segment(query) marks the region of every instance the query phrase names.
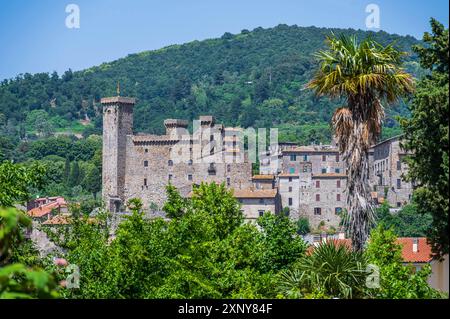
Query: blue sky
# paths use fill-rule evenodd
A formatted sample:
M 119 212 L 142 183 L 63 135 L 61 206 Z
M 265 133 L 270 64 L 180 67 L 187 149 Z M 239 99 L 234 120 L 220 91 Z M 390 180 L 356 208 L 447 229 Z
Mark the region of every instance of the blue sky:
M 391 33 L 406 34 L 421 38 L 424 31 L 429 30 L 429 18 L 433 16 L 448 26 L 448 17 L 449 5 L 447 0 L 314 0 L 222 0 L 167 0 L 163 1 L 147 0 L 35 0 L 0 0 L 0 40 L 2 44 L 0 51 L 0 80 L 13 77 L 20 73 L 55 72 L 61 73 L 68 69 L 79 70 L 145 50 L 157 49 L 167 45 L 211 38 L 219 37 L 225 32 L 237 33 L 244 29 L 252 30 L 257 27 L 272 27 L 282 23 L 290 25 L 366 29 L 365 20 L 368 14 L 364 11 L 368 4 L 373 3 L 379 5 L 381 29 Z M 80 7 L 80 29 L 68 29 L 65 25 L 66 16 L 65 7 L 72 2 Z

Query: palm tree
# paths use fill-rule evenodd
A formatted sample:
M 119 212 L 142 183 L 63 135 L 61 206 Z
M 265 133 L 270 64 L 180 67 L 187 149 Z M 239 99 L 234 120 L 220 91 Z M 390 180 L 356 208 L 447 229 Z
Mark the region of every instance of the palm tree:
M 368 296 L 365 284 L 367 274 L 366 270 L 367 262 L 365 255 L 361 252 L 354 252 L 343 243 L 336 242 L 331 240 L 314 247 L 311 255 L 303 257 L 296 263 L 292 269 L 282 270 L 278 276 L 278 289 L 286 298 L 302 298 L 310 296 L 325 298 L 363 298 Z
M 318 52 L 316 56 L 320 63 L 320 67 L 312 80 L 307 84 L 308 88 L 313 89 L 318 96 L 326 95 L 332 98 L 345 98 L 347 105 L 337 109 L 332 118 L 332 127 L 338 143 L 340 151 L 347 167 L 347 195 L 348 217 L 345 223 L 352 237 L 353 250 L 362 251 L 374 221 L 373 207 L 369 194 L 368 178 L 369 166 L 368 150 L 375 143 L 381 132 L 382 121 L 384 117 L 384 108 L 381 102 L 394 103 L 402 96 L 413 92 L 414 88 L 413 78 L 401 68 L 402 57 L 406 54 L 397 50 L 391 45 L 383 46 L 368 37 L 359 43 L 355 37 L 342 35 L 338 37 L 333 36 L 327 38 L 328 50 Z

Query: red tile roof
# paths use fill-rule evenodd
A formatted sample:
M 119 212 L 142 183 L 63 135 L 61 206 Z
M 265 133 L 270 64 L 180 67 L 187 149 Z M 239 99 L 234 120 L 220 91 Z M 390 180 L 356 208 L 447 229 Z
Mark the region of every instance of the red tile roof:
M 59 209 L 57 208 L 67 207 L 67 203 L 65 202 L 64 198 L 59 198 L 54 202 L 52 202 L 32 209 L 27 212 L 30 217 L 36 217 L 38 218 L 50 214 L 53 209 Z
M 274 175 L 270 174 L 266 174 L 268 175 L 255 175 L 251 178 L 254 180 L 272 180 L 274 179 Z
M 424 237 L 419 238 L 398 238 L 397 243 L 401 244 L 403 248 L 402 253 L 403 260 L 406 262 L 419 263 L 424 263 L 432 261 L 432 255 L 431 246 L 427 243 L 427 239 Z M 413 244 L 415 239 L 417 240 L 418 246 L 417 252 L 413 252 Z
M 250 188 L 248 189 L 235 189 L 233 194 L 235 198 L 275 198 L 277 194 L 277 190 L 275 189 L 261 190 L 255 190 Z
M 402 255 L 404 263 L 427 263 L 431 261 L 432 257 L 431 246 L 427 243 L 427 239 L 425 237 L 413 238 L 405 238 L 401 237 L 397 239 L 397 243 L 402 246 Z M 351 239 L 331 239 L 335 244 L 339 245 L 343 245 L 351 249 Z M 417 251 L 414 253 L 413 248 L 414 239 L 417 239 L 418 243 Z M 307 252 L 311 254 L 314 249 L 313 245 L 308 248 Z
M 44 225 L 66 225 L 71 223 L 71 221 L 70 216 L 64 215 L 58 215 L 42 223 Z

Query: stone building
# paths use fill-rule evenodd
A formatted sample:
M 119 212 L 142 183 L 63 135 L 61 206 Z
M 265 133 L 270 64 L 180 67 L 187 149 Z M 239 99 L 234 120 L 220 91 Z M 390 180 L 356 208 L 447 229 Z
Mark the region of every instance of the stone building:
M 316 229 L 322 221 L 328 226 L 338 227 L 340 219 L 339 214 L 345 206 L 346 198 L 344 190 L 345 188 L 346 177 L 343 163 L 340 158 L 338 149 L 332 145 L 293 146 L 289 145 L 281 149 L 281 169 L 282 173 L 278 175 L 279 179 L 279 189 L 283 207 L 289 207 L 291 218 L 296 219 L 300 217 L 307 217 L 312 227 Z
M 370 182 L 374 195 L 374 199 L 379 202 L 387 200 L 391 206 L 399 208 L 411 201 L 412 188 L 412 184 L 405 181 L 404 177 L 407 173 L 408 169 L 407 165 L 404 161 L 404 157 L 408 154 L 401 148 L 401 136 L 397 136 L 388 139 L 373 146 L 370 152 Z
M 192 190 L 192 186 L 204 182 L 210 182 L 225 183 L 229 188 L 244 189 L 252 186 L 251 164 L 248 160 L 241 143 L 236 133 L 240 129 L 226 128 L 220 124 L 216 124 L 213 116 L 201 116 L 199 120 L 194 122 L 194 130 L 192 135 L 187 130 L 188 122 L 184 120 L 170 119 L 163 121 L 167 132 L 163 135 L 143 134 L 133 134 L 133 109 L 136 99 L 125 97 L 118 96 L 100 99 L 103 106 L 103 158 L 102 175 L 103 183 L 102 196 L 109 210 L 117 212 L 121 210 L 130 198 L 141 198 L 145 209 L 155 205 L 161 208 L 166 198 L 165 187 L 170 183 L 178 189 L 182 196 L 186 196 Z
M 234 189 L 234 197 L 239 201 L 241 205 L 241 209 L 247 221 L 255 221 L 258 217 L 262 216 L 266 212 L 270 212 L 274 214 L 280 213 L 281 209 L 281 204 L 280 197 L 276 188 L 272 189 L 259 189 L 250 188 L 246 189 Z
M 260 173 L 269 176 L 275 175 L 275 183 L 279 189 L 282 207 L 289 207 L 291 218 L 296 219 L 303 216 L 308 218 L 313 229 L 323 222 L 328 226 L 339 227 L 340 214 L 346 207 L 346 184 L 347 180 L 345 164 L 341 159 L 336 144 L 326 145 L 297 146 L 292 143 L 280 143 L 279 147 L 270 152 L 260 155 Z M 412 188 L 411 183 L 404 181 L 403 175 L 407 173 L 407 167 L 402 158 L 407 154 L 402 150 L 399 137 L 394 137 L 373 146 L 369 153 L 369 183 L 372 190 L 372 196 L 376 204 L 386 200 L 391 206 L 400 207 L 409 202 L 411 198 Z

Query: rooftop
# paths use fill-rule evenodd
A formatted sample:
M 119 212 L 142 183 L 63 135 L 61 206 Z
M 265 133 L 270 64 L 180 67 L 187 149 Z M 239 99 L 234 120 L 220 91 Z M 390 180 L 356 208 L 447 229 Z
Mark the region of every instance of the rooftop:
M 313 173 L 312 178 L 347 178 L 347 175 L 342 173 L 321 173 L 319 174 L 314 174 Z
M 432 259 L 432 255 L 431 246 L 427 243 L 427 239 L 424 237 L 411 238 L 403 237 L 397 238 L 396 243 L 402 245 L 402 258 L 405 263 L 429 263 Z M 350 249 L 352 241 L 348 238 L 344 239 L 331 239 L 337 245 L 343 245 Z M 413 246 L 415 239 L 417 242 L 417 249 L 415 252 Z M 315 246 L 310 246 L 307 251 L 311 253 Z
M 266 174 L 268 175 L 255 175 L 251 178 L 254 180 L 272 180 L 276 177 L 275 176 L 271 174 Z
M 117 103 L 126 104 L 130 104 L 134 105 L 136 101 L 136 99 L 135 98 L 127 97 L 116 96 L 114 97 L 106 97 L 101 99 L 101 104 L 110 104 Z
M 56 201 L 46 204 L 40 206 L 29 210 L 27 213 L 30 217 L 35 217 L 37 218 L 42 217 L 51 213 L 53 211 L 52 210 L 64 207 L 67 207 L 67 203 L 65 202 L 64 198 L 60 197 L 62 198 L 57 198 Z
M 235 198 L 275 198 L 277 194 L 277 190 L 276 189 L 262 190 L 250 188 L 246 189 L 235 189 L 233 194 Z

